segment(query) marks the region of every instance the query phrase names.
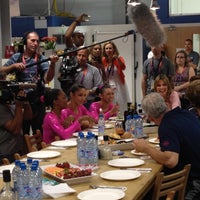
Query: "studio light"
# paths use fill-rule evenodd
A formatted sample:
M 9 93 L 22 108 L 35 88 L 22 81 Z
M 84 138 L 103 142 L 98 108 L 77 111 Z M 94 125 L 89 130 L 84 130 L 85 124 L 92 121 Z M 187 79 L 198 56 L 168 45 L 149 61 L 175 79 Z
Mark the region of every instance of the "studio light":
M 151 10 L 155 10 L 160 9 L 160 5 L 159 7 L 157 0 L 152 0 L 151 3 L 150 8 Z
M 130 0 L 126 3 L 129 5 L 134 6 L 141 4 L 139 1 L 140 0 Z

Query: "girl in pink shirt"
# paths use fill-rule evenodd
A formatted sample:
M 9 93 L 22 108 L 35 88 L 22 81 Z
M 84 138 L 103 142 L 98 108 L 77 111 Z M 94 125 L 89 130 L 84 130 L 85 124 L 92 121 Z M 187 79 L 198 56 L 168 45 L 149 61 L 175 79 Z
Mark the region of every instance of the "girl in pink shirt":
M 96 123 L 98 120 L 99 112 L 100 108 L 102 108 L 104 115 L 105 120 L 108 120 L 110 117 L 115 116 L 116 116 L 119 111 L 119 106 L 118 104 L 114 104 L 112 103 L 114 99 L 114 92 L 110 85 L 104 85 L 103 87 L 99 88 L 99 96 L 101 99 L 101 100 L 97 102 L 93 102 L 90 106 L 90 108 L 89 110 L 94 118 Z
M 78 84 L 74 84 L 71 88 L 69 93 L 70 95 L 70 99 L 68 103 L 68 107 L 67 108 L 62 110 L 61 113 L 61 119 L 64 124 L 65 122 L 66 117 L 70 116 L 73 120 L 82 120 L 85 122 L 81 127 L 82 130 L 93 126 L 94 121 L 92 116 L 91 114 L 83 104 L 86 102 L 87 92 L 86 88 L 83 86 Z
M 49 144 L 55 140 L 55 136 L 59 136 L 62 139 L 67 139 L 71 137 L 74 132 L 79 131 L 81 130 L 81 126 L 83 122 L 80 120 L 75 120 L 68 116 L 66 116 L 65 121 L 65 123 L 62 123 L 60 116 L 61 112 L 62 109 L 67 107 L 68 102 L 65 94 L 62 90 L 58 89 L 51 89 L 47 91 L 46 92 L 44 96 L 44 102 L 46 106 L 51 107 L 51 111 L 48 113 L 46 113 L 43 123 L 43 141 Z

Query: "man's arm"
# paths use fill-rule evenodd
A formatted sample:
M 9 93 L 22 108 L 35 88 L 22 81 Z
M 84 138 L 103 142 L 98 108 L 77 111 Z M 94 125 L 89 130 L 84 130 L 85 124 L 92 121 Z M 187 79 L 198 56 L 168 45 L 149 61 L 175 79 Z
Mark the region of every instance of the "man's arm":
M 8 66 L 0 66 L 0 72 L 4 72 L 4 73 L 8 74 L 16 69 L 17 70 L 21 71 L 25 69 L 25 65 L 21 62 L 22 63 L 14 63 Z
M 83 19 L 86 14 L 82 14 L 74 20 L 68 28 L 65 33 L 65 40 L 66 46 L 70 48 L 71 46 L 72 48 L 73 44 L 72 38 L 71 38 L 74 31 L 78 23 L 85 21 Z
M 29 120 L 32 119 L 33 115 L 32 110 L 30 105 L 28 101 L 15 100 L 15 110 L 13 119 L 8 121 L 4 124 L 5 129 L 6 129 L 10 132 L 14 134 L 18 134 L 21 133 L 23 121 L 23 119 Z M 22 90 L 20 90 L 17 95 L 19 97 L 25 97 L 26 93 Z
M 191 68 L 192 66 L 194 70 L 196 70 L 198 66 L 199 62 L 199 54 L 198 53 L 193 51 L 193 59 L 191 62 L 190 59 L 188 63 Z
M 55 64 L 59 59 L 60 58 L 56 55 L 51 55 L 50 58 L 51 62 L 50 60 L 50 64 L 49 68 L 45 74 L 44 79 L 45 83 L 49 83 L 54 77 L 55 73 Z
M 141 84 L 143 97 L 145 97 L 146 93 L 147 85 L 147 75 L 145 74 L 144 73 L 142 79 Z
M 6 129 L 10 132 L 14 134 L 18 134 L 21 133 L 22 126 L 23 120 L 23 102 L 18 101 L 17 100 L 15 105 L 16 105 L 14 116 L 12 120 L 7 121 L 4 125 L 5 129 Z
M 169 168 L 173 168 L 177 165 L 179 157 L 179 154 L 175 152 L 169 151 L 161 151 L 152 146 L 148 144 L 148 142 L 142 139 L 138 139 L 133 141 L 133 145 L 136 150 L 136 151 L 143 152 L 151 156 L 153 160 L 157 161 L 159 163 L 164 165 Z

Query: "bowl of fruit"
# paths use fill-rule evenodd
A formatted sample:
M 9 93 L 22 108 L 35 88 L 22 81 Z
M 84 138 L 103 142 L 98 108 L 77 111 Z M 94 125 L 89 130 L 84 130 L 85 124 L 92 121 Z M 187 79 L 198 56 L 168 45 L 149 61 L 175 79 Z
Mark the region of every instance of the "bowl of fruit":
M 96 174 L 92 172 L 92 169 L 88 167 L 89 168 L 82 168 L 76 165 L 72 164 L 68 162 L 61 162 L 63 163 L 58 163 L 50 165 L 43 166 L 42 169 L 45 174 L 55 179 L 60 182 L 65 182 L 69 184 L 70 185 L 85 182 L 89 181 L 91 177 L 95 176 Z

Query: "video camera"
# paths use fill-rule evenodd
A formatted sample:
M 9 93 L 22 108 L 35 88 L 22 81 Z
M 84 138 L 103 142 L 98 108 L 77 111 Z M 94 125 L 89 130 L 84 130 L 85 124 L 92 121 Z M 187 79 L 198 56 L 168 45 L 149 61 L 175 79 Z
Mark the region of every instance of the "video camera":
M 25 97 L 21 97 L 17 96 L 17 94 L 20 90 L 25 89 L 34 89 L 38 86 L 37 85 L 36 83 L 22 82 L 8 81 L 4 80 L 0 80 L 0 103 L 7 104 L 11 104 L 14 100 L 15 99 L 22 101 L 26 101 L 27 99 Z
M 76 74 L 81 70 L 78 64 L 75 59 L 70 59 L 68 55 L 65 59 L 64 57 L 61 63 L 60 70 L 61 78 L 60 76 L 60 81 L 74 81 L 75 79 Z

